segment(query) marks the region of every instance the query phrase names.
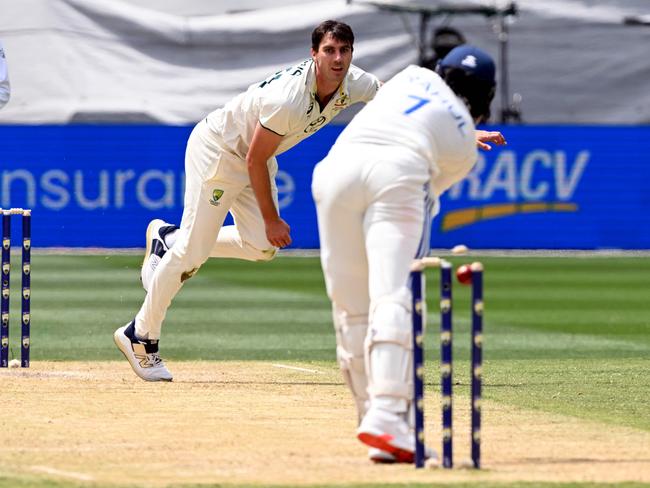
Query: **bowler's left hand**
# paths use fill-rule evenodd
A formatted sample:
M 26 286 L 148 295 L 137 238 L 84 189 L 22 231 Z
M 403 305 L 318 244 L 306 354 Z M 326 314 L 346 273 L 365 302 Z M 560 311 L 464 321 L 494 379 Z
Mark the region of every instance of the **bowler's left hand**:
M 478 148 L 485 150 L 490 150 L 493 148 L 487 143 L 492 143 L 498 145 L 506 145 L 507 143 L 504 136 L 498 131 L 494 131 L 476 130 L 476 139 Z

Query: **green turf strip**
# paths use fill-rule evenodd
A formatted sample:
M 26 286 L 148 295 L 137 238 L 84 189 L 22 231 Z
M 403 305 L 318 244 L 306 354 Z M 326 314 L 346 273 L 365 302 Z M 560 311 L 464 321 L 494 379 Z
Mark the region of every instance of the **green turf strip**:
M 546 359 L 633 358 L 650 357 L 650 260 L 630 258 L 491 258 L 483 260 L 486 266 L 486 357 L 493 359 Z M 325 295 L 318 259 L 311 258 L 280 258 L 270 263 L 251 263 L 232 260 L 211 260 L 180 292 L 170 309 L 163 331 L 163 347 L 167 356 L 174 359 L 288 359 L 319 360 L 332 359 L 334 339 L 331 329 L 329 303 Z M 144 293 L 139 284 L 140 258 L 132 256 L 61 256 L 35 255 L 34 259 L 33 288 L 34 359 L 113 359 L 110 331 L 132 318 L 142 302 Z M 469 289 L 456 285 L 454 317 L 457 336 L 466 333 L 469 322 Z M 429 343 L 433 343 L 437 321 L 437 275 L 429 271 Z M 458 340 L 456 345 L 461 355 L 467 353 L 468 344 Z M 13 300 L 12 309 L 16 318 L 20 302 Z M 17 276 L 14 272 L 13 286 L 18 287 Z
M 485 396 L 488 400 L 603 422 L 650 430 L 650 414 L 647 407 L 650 389 L 650 259 L 638 258 L 508 258 L 482 258 L 485 268 Z M 281 258 L 268 263 L 252 263 L 233 260 L 211 260 L 183 287 L 168 313 L 160 346 L 163 356 L 170 360 L 256 360 L 320 362 L 334 368 L 335 342 L 319 261 L 315 258 Z M 33 258 L 32 333 L 32 360 L 123 360 L 111 341 L 114 329 L 132 319 L 145 297 L 139 282 L 140 257 L 132 256 L 67 256 L 36 254 Z M 466 385 L 469 353 L 469 287 L 454 286 L 454 345 L 456 380 Z M 426 339 L 428 388 L 437 389 L 437 271 L 428 271 L 429 326 Z M 17 329 L 20 304 L 16 293 L 12 301 L 12 353 L 18 357 Z M 19 289 L 19 273 L 13 272 L 12 287 Z M 471 259 L 453 258 L 455 266 Z

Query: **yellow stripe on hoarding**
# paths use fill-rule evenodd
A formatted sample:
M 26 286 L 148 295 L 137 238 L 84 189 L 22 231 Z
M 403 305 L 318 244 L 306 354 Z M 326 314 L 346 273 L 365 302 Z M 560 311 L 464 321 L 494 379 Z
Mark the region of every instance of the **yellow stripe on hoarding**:
M 478 207 L 465 208 L 448 212 L 444 215 L 441 228 L 445 232 L 467 226 L 483 220 L 502 218 L 519 214 L 549 212 L 574 212 L 578 211 L 578 205 L 574 203 L 556 202 L 528 202 L 522 203 L 495 204 Z

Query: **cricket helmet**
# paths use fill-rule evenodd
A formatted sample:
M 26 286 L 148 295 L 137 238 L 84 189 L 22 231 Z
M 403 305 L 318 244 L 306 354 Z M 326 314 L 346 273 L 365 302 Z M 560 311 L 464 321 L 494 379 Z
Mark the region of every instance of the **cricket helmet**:
M 496 84 L 495 75 L 495 64 L 490 55 L 477 47 L 465 44 L 452 49 L 437 65 L 436 71 L 456 94 L 465 101 L 473 118 L 478 122 L 487 120 L 490 115 L 490 105 L 495 93 Z

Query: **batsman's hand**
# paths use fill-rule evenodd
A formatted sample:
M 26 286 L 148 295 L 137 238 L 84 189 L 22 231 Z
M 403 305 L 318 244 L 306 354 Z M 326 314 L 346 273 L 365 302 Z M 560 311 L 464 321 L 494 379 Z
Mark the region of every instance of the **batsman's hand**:
M 278 248 L 282 248 L 290 245 L 292 241 L 290 235 L 290 227 L 283 219 L 278 216 L 277 218 L 265 221 L 265 226 L 266 236 L 269 242 L 274 246 Z
M 481 149 L 490 151 L 493 148 L 487 143 L 492 143 L 498 145 L 506 145 L 507 142 L 504 136 L 498 131 L 494 131 L 476 130 L 476 136 L 477 146 Z

